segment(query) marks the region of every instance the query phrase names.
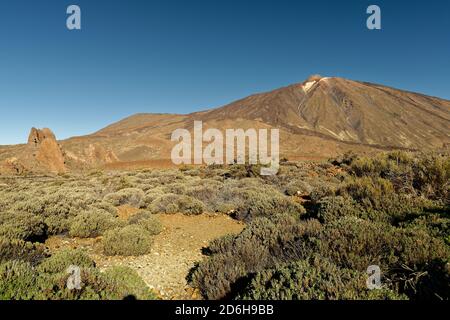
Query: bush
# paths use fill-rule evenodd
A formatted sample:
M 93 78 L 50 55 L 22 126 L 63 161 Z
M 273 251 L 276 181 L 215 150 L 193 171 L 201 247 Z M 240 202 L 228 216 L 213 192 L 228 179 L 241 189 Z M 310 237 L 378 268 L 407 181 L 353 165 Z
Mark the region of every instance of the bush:
M 314 203 L 316 203 L 322 199 L 326 197 L 330 197 L 335 195 L 335 193 L 333 189 L 327 184 L 319 184 L 318 186 L 314 187 L 310 195 L 311 201 Z
M 153 188 L 149 190 L 145 193 L 144 201 L 146 206 L 149 207 L 153 201 L 160 197 L 164 195 L 165 193 L 162 188 L 163 187 L 156 187 L 158 188 Z
M 410 298 L 414 299 L 419 297 L 429 299 L 440 297 L 447 297 L 450 293 L 448 285 L 441 285 L 450 277 L 445 268 L 450 252 L 443 240 L 434 238 L 424 231 L 419 229 L 398 229 L 385 224 L 368 221 L 353 217 L 345 217 L 329 224 L 321 236 L 320 247 L 319 251 L 321 255 L 330 259 L 339 267 L 364 272 L 369 265 L 378 265 L 390 283 L 400 292 L 406 293 Z
M 108 202 L 116 206 L 124 205 L 127 204 L 139 208 L 143 207 L 145 204 L 144 200 L 145 196 L 144 192 L 140 189 L 134 188 L 125 188 L 127 189 L 122 189 L 114 193 L 105 196 L 104 201 Z
M 82 268 L 91 268 L 95 267 L 94 261 L 83 251 L 79 249 L 71 249 L 69 250 L 63 250 L 58 252 L 54 254 L 50 257 L 44 260 L 37 268 L 37 270 L 43 273 L 48 273 L 52 274 L 59 273 L 65 273 L 68 268 L 72 265 Z
M 317 217 L 320 221 L 324 223 L 328 223 L 346 216 L 360 216 L 362 208 L 358 208 L 357 204 L 351 199 L 339 196 L 335 197 L 325 197 L 318 201 L 317 206 Z
M 47 226 L 44 222 L 43 218 L 29 213 L 7 212 L 0 215 L 0 236 L 2 236 L 11 239 L 18 239 L 26 241 L 35 242 L 43 242 L 47 237 Z
M 306 212 L 304 208 L 299 204 L 284 196 L 278 193 L 273 193 L 265 192 L 262 190 L 258 191 L 254 190 L 244 190 L 240 193 L 241 203 L 236 210 L 235 217 L 239 220 L 243 220 L 248 221 L 254 218 L 263 216 L 274 215 L 283 213 L 290 214 L 297 217 Z
M 28 263 L 21 261 L 13 261 L 0 265 L 0 300 L 109 300 L 117 300 L 131 297 L 139 299 L 154 299 L 155 295 L 151 292 L 145 284 L 133 270 L 123 267 L 116 267 L 107 270 L 104 274 L 93 268 L 81 268 L 81 289 L 70 290 L 67 286 L 67 282 L 70 274 L 65 272 L 51 273 L 46 273 L 34 268 Z
M 163 227 L 161 223 L 158 218 L 157 218 L 149 212 L 145 211 L 142 211 L 137 213 L 137 214 L 132 216 L 128 219 L 128 223 L 134 225 L 132 224 L 138 225 L 142 227 L 146 230 L 152 235 L 156 235 L 160 233 L 163 229 Z
M 395 194 L 393 186 L 391 182 L 385 179 L 377 178 L 364 177 L 351 180 L 338 190 L 338 195 L 348 195 L 353 198 L 353 199 L 367 208 L 382 209 L 385 202 L 391 202 Z
M 289 183 L 285 188 L 285 194 L 291 196 L 297 195 L 299 193 L 302 195 L 310 195 L 313 190 L 312 186 L 310 186 L 307 182 L 300 180 L 294 180 Z
M 127 267 L 116 266 L 106 270 L 105 276 L 114 286 L 114 291 L 115 299 L 133 298 L 139 300 L 152 300 L 157 299 L 155 295 L 148 287 L 145 283 L 139 276 L 137 272 Z
M 228 236 L 213 242 L 209 249 L 211 256 L 201 262 L 193 272 L 191 281 L 194 286 L 199 288 L 204 297 L 208 299 L 220 299 L 234 296 L 248 275 L 274 266 L 289 259 L 302 257 L 303 249 L 295 250 L 288 244 L 298 240 L 300 241 L 319 232 L 320 226 L 317 221 L 299 222 L 290 215 L 282 215 L 272 221 L 266 218 L 256 218 L 246 227 L 242 233 L 236 236 Z
M 367 275 L 346 269 L 341 269 L 327 260 L 317 256 L 306 260 L 302 260 L 295 262 L 273 269 L 261 271 L 254 276 L 249 284 L 238 297 L 238 299 L 265 300 L 335 300 L 364 299 L 368 297 L 369 291 L 366 286 Z M 388 290 L 383 290 L 385 293 L 377 298 L 390 298 L 398 299 L 405 298 Z
M 105 211 L 97 209 L 91 211 L 87 211 L 83 212 L 71 219 L 70 224 L 69 232 L 70 236 L 84 238 L 97 237 L 101 235 L 106 231 L 118 225 L 118 221 L 109 213 Z
M 394 229 L 388 225 L 367 221 L 356 217 L 348 216 L 327 224 L 321 237 L 320 248 L 321 255 L 328 258 L 340 267 L 363 272 L 371 265 L 378 265 L 382 270 L 387 270 L 389 266 L 396 264 L 399 260 L 394 251 L 399 247 L 398 239 L 394 235 Z
M 442 199 L 449 200 L 450 186 L 450 157 L 437 154 L 428 154 L 423 156 L 413 165 L 413 170 L 415 174 L 413 184 L 415 188 L 421 192 L 425 196 L 434 199 Z
M 28 300 L 35 299 L 38 294 L 35 276 L 32 265 L 28 262 L 17 260 L 15 260 L 0 264 L 0 300 Z
M 19 260 L 23 261 L 28 262 L 32 265 L 36 265 L 44 259 L 48 255 L 44 246 L 39 244 L 35 244 L 21 240 L 9 239 L 0 237 L 0 264 L 12 260 Z
M 184 213 L 190 215 L 196 215 L 200 214 L 204 212 L 205 208 L 204 204 L 198 200 L 188 196 L 183 195 L 169 194 L 161 196 L 152 202 L 150 209 L 152 213 L 164 213 L 169 214 L 180 213 Z
M 137 256 L 146 254 L 151 251 L 152 238 L 150 233 L 142 227 L 137 225 L 131 225 L 121 228 L 117 228 L 106 232 L 103 239 L 104 254 L 111 256 L 117 255 L 126 256 Z

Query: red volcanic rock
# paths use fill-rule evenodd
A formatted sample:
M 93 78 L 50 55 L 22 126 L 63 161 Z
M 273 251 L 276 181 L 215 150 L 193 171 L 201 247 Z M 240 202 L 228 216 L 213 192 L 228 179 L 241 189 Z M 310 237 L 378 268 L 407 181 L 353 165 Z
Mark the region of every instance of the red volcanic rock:
M 67 171 L 63 152 L 57 141 L 55 136 L 53 132 L 47 128 L 41 129 L 32 128 L 28 140 L 28 145 L 36 149 L 33 153 L 33 156 L 38 163 L 38 167 L 43 167 L 49 171 L 55 173 L 62 173 Z

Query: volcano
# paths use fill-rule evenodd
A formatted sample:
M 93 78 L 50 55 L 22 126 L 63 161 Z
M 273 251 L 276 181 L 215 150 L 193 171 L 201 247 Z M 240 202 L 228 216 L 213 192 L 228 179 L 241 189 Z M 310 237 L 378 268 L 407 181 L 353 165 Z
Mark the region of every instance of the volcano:
M 413 150 L 428 150 L 444 148 L 450 146 L 450 101 L 417 93 L 400 90 L 377 84 L 350 80 L 336 77 L 323 77 L 315 75 L 302 82 L 268 92 L 256 94 L 215 109 L 185 115 L 177 114 L 137 114 L 109 126 L 93 134 L 72 138 L 58 142 L 65 156 L 65 165 L 70 169 L 99 167 L 129 168 L 170 165 L 170 153 L 174 144 L 171 140 L 171 133 L 178 128 L 192 129 L 194 121 L 202 121 L 205 128 L 216 128 L 220 130 L 243 128 L 276 128 L 280 130 L 280 146 L 281 156 L 291 159 L 321 159 L 338 155 L 348 151 L 363 152 L 398 149 Z M 11 158 L 22 167 L 33 169 L 34 165 L 30 163 L 24 155 L 28 150 L 23 146 L 0 147 L 0 161 L 11 163 Z

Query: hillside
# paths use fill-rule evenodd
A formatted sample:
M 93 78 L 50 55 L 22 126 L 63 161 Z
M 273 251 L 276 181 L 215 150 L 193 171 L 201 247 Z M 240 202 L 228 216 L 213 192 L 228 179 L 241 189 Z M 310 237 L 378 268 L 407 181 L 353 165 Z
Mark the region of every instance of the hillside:
M 184 115 L 164 114 L 136 114 L 90 135 L 59 141 L 66 161 L 66 166 L 70 169 L 106 166 L 120 168 L 129 168 L 151 166 L 170 166 L 170 151 L 174 144 L 170 140 L 171 133 L 177 128 L 186 128 L 192 130 L 194 121 L 202 120 L 205 128 L 211 127 L 223 130 L 229 128 L 280 128 L 281 139 L 280 143 L 281 155 L 293 159 L 320 159 L 334 156 L 351 150 L 362 153 L 378 150 L 402 149 L 427 150 L 441 148 L 450 144 L 450 101 L 415 93 L 395 89 L 380 85 L 343 79 L 312 76 L 303 82 L 269 92 L 256 94 L 216 109 Z M 6 162 L 14 160 L 18 165 L 32 170 L 37 166 L 29 161 L 29 149 L 23 146 L 0 148 L 0 160 L 3 164 L 3 168 L 7 167 Z

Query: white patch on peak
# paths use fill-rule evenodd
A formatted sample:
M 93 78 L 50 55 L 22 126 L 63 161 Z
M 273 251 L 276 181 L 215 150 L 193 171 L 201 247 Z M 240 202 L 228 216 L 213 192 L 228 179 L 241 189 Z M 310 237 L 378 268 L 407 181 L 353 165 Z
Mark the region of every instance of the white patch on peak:
M 316 81 L 310 81 L 303 84 L 302 88 L 306 94 L 317 82 L 318 81 Z

